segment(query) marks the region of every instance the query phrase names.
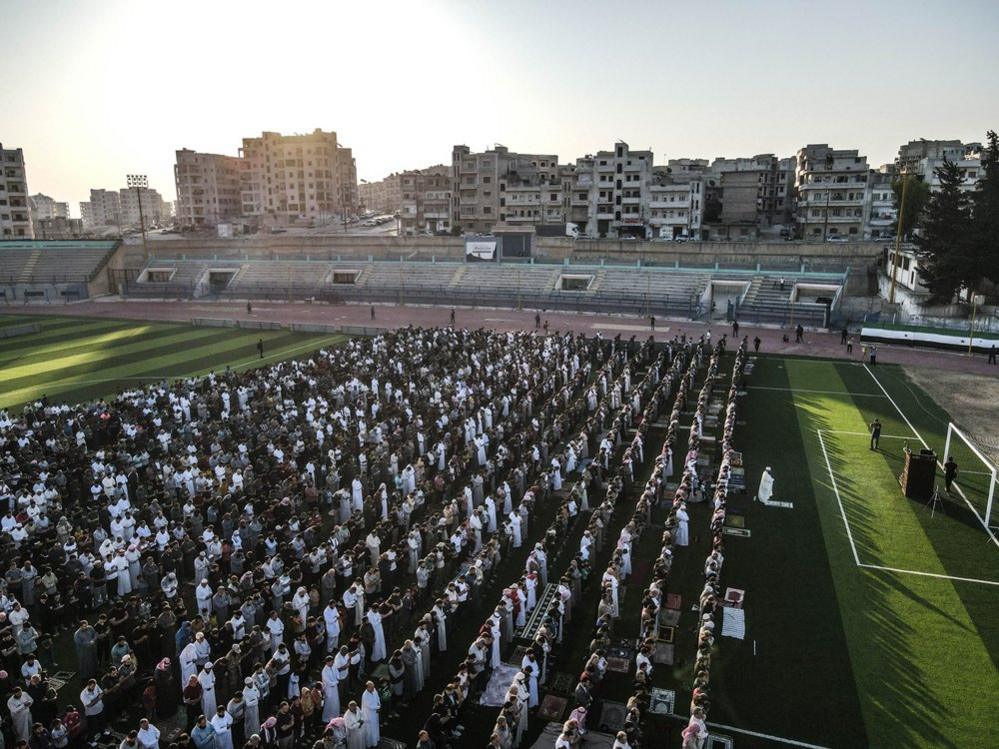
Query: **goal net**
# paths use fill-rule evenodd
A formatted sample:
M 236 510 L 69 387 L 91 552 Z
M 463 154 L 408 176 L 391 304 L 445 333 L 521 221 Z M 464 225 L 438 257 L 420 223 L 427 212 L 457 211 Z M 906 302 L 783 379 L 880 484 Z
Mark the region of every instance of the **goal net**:
M 945 464 L 950 457 L 957 463 L 958 471 L 953 490 L 960 494 L 975 513 L 986 529 L 999 527 L 993 521 L 993 506 L 995 495 L 997 472 L 995 461 L 952 421 L 948 426 L 944 452 L 940 459 Z

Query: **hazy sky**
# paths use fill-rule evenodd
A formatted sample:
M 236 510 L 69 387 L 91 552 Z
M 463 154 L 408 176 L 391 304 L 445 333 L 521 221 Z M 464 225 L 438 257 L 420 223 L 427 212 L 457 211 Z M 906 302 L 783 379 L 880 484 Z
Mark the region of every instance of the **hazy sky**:
M 360 178 L 377 179 L 392 171 L 450 161 L 451 145 L 462 142 L 477 150 L 498 142 L 518 151 L 557 153 L 564 162 L 624 140 L 637 148 L 653 148 L 658 164 L 668 158 L 752 155 L 766 151 L 788 156 L 809 141 L 860 149 L 874 166 L 892 159 L 900 143 L 917 137 L 983 140 L 985 129 L 999 126 L 999 1 L 841 0 L 674 1 L 436 0 L 338 2 L 183 0 L 0 0 L 0 143 L 25 149 L 29 189 L 71 202 L 74 216 L 91 187 L 120 188 L 127 172 L 148 173 L 151 185 L 173 200 L 173 152 L 181 147 L 235 155 L 243 138 L 269 129 L 287 133 L 331 128 L 354 150 Z

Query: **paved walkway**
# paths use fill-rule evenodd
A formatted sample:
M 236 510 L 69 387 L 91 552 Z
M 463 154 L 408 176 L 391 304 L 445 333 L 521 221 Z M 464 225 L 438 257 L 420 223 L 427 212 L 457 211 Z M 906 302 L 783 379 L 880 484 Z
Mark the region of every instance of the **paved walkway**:
M 285 323 L 311 323 L 358 326 L 392 329 L 412 324 L 425 327 L 449 325 L 451 308 L 407 305 L 340 305 L 270 302 L 254 303 L 252 315 L 247 314 L 245 302 L 109 300 L 92 301 L 56 306 L 10 306 L 11 314 L 74 315 L 96 317 L 150 320 L 186 321 L 196 317 L 261 320 Z M 648 318 L 622 315 L 483 308 L 455 308 L 456 325 L 511 330 L 534 329 L 536 313 L 554 331 L 571 331 L 594 335 L 599 331 L 607 338 L 620 334 L 624 338 L 648 336 L 651 332 Z M 848 356 L 839 332 L 806 330 L 803 343 L 794 344 L 794 331 L 740 324 L 739 336 L 760 337 L 762 353 L 862 360 L 862 346 L 856 343 L 852 356 Z M 999 375 L 999 367 L 987 364 L 984 353 L 970 357 L 961 353 L 896 345 L 881 344 L 877 346 L 879 362 L 933 367 L 953 371 L 991 375 Z M 683 333 L 697 337 L 710 328 L 713 338 L 725 334 L 732 338 L 732 325 L 658 318 L 654 336 L 661 341 Z M 782 341 L 786 333 L 790 342 Z

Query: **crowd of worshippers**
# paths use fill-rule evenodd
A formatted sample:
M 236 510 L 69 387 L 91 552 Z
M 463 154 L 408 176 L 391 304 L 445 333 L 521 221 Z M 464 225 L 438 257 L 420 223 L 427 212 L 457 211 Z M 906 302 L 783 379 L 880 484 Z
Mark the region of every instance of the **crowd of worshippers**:
M 494 668 L 500 663 L 502 649 L 512 643 L 515 631 L 526 626 L 528 615 L 539 605 L 537 593 L 549 584 L 549 554 L 560 551 L 577 516 L 590 510 L 589 493 L 606 489 L 607 499 L 591 516 L 591 526 L 603 537 L 601 518 L 605 518 L 625 483 L 633 478 L 629 462 L 612 471 L 611 456 L 622 443 L 622 431 L 640 407 L 642 391 L 632 386 L 630 366 L 644 363 L 652 349 L 652 342 L 646 342 L 625 366 L 612 366 L 605 374 L 618 373 L 614 382 L 601 378 L 598 387 L 587 390 L 585 397 L 586 424 L 578 436 L 569 439 L 566 463 L 552 469 L 552 488 L 563 488 L 563 476 L 580 475 L 567 492 L 543 538 L 527 556 L 521 578 L 503 590 L 499 603 L 481 626 L 448 689 L 455 688 L 450 695 L 436 696 L 431 715 L 416 739 L 419 747 L 461 745 L 461 709 L 468 696 L 479 693 L 486 685 Z M 537 628 L 532 645 L 522 659 L 521 682 L 516 682 L 509 688 L 491 741 L 510 747 L 518 745 L 527 727 L 528 709 L 538 704 L 538 685 L 547 679 L 549 656 L 563 640 L 565 624 L 571 620 L 574 607 L 578 605 L 582 582 L 590 573 L 588 561 L 576 554 L 557 583 L 555 594 Z M 641 452 L 642 434 L 637 434 L 623 452 L 629 461 L 634 451 Z M 591 446 L 596 446 L 596 458 L 590 462 Z
M 0 413 L 0 487 L 4 564 L 0 641 L 10 740 L 58 747 L 95 740 L 112 719 L 141 704 L 143 720 L 126 738 L 130 746 L 158 746 L 157 722 L 184 708 L 187 728 L 174 743 L 205 749 L 246 744 L 288 747 L 314 726 L 324 727 L 323 740 L 343 740 L 351 748 L 377 745 L 380 712 L 405 702 L 426 683 L 431 653 L 444 650 L 457 608 L 478 603 L 479 592 L 509 546 L 521 545 L 534 500 L 561 486 L 561 472 L 592 449 L 598 454 L 587 469 L 594 482 L 607 466 L 606 446 L 589 445 L 595 427 L 573 440 L 567 428 L 586 410 L 590 421 L 607 418 L 595 405 L 601 396 L 617 407 L 628 390 L 611 381 L 627 360 L 626 345 L 575 336 L 408 329 L 247 373 L 228 372 L 123 393 L 112 399 L 77 407 L 39 401 L 17 416 Z M 70 628 L 83 685 L 79 701 L 60 697 L 48 683 L 48 670 L 72 667 L 54 660 L 52 642 Z M 388 681 L 366 683 L 375 663 L 388 663 Z M 574 496 L 562 508 L 567 519 L 580 508 Z M 454 684 L 438 698 L 456 700 Z
M 618 588 L 631 572 L 630 547 L 650 523 L 652 509 L 666 499 L 665 486 L 673 473 L 672 446 L 676 440 L 680 413 L 685 409 L 687 392 L 702 362 L 705 345 L 702 341 L 672 358 L 669 369 L 643 416 L 643 422 L 656 420 L 665 402 L 673 395 L 673 406 L 666 438 L 648 480 L 637 501 L 631 518 L 621 531 L 616 549 L 601 580 L 602 589 L 593 636 L 589 646 L 590 654 L 578 679 L 574 694 L 575 707 L 555 743 L 556 749 L 576 749 L 585 738 L 587 731 L 592 729 L 600 713 L 601 695 L 608 667 L 607 654 L 615 638 L 626 634 L 615 630 L 619 612 Z M 649 631 L 646 619 L 649 609 L 655 609 L 655 622 L 666 595 L 666 581 L 672 559 L 672 542 L 668 553 L 660 556 L 653 568 L 653 581 L 642 602 L 642 620 L 638 651 L 635 656 L 634 691 L 627 703 L 623 729 L 614 736 L 615 749 L 631 749 L 643 745 L 642 719 L 648 707 L 653 667 L 653 650 L 658 631 Z M 672 529 L 677 527 L 676 511 L 679 505 L 675 501 L 663 537 L 672 538 Z M 724 346 L 722 342 L 712 362 Z
M 671 342 L 654 361 L 649 361 L 646 379 L 632 391 L 629 402 L 609 429 L 607 438 L 619 442 L 623 431 L 634 424 L 636 436 L 623 453 L 613 478 L 606 485 L 606 500 L 595 508 L 580 543 L 579 551 L 571 562 L 549 617 L 544 622 L 555 636 L 541 635 L 523 657 L 520 667 L 506 694 L 506 701 L 495 723 L 489 746 L 493 749 L 509 749 L 520 746 L 530 715 L 529 710 L 539 705 L 539 686 L 546 680 L 550 643 L 561 641 L 565 628 L 572 620 L 572 605 L 560 606 L 559 599 L 567 598 L 574 603 L 580 600 L 579 578 L 571 573 L 580 568 L 587 570 L 582 582 L 597 580 L 589 571 L 591 560 L 605 545 L 604 531 L 614 512 L 618 499 L 634 479 L 633 463 L 644 464 L 644 440 L 650 424 L 657 420 L 663 405 L 680 380 L 687 361 L 691 361 L 691 377 L 700 361 L 702 345 L 689 347 Z M 566 749 L 580 745 L 599 714 L 600 689 L 607 669 L 606 652 L 612 641 L 615 622 L 619 616 L 617 589 L 631 573 L 631 552 L 633 544 L 650 522 L 652 508 L 663 500 L 666 478 L 672 473 L 671 448 L 667 440 L 645 487 L 633 506 L 631 517 L 620 532 L 607 569 L 600 582 L 602 592 L 589 656 L 574 692 L 575 705 L 556 742 L 556 747 Z M 614 746 L 623 749 L 642 746 L 641 719 L 648 702 L 648 681 L 651 677 L 651 659 L 644 645 L 637 658 L 639 692 L 628 702 L 624 729 L 615 736 Z M 585 492 L 586 474 L 577 485 Z M 483 632 L 491 627 L 488 621 Z
M 720 608 L 723 596 L 720 578 L 724 559 L 724 528 L 726 516 L 726 504 L 734 451 L 733 436 L 736 423 L 736 401 L 746 359 L 748 341 L 744 338 L 736 351 L 731 383 L 727 392 L 725 415 L 722 433 L 721 453 L 722 457 L 712 500 L 710 527 L 712 545 L 704 564 L 705 583 L 698 601 L 699 622 L 698 643 L 695 661 L 689 722 L 682 732 L 683 749 L 703 749 L 708 737 L 706 721 L 710 705 L 710 674 L 712 650 L 714 644 L 715 618 Z

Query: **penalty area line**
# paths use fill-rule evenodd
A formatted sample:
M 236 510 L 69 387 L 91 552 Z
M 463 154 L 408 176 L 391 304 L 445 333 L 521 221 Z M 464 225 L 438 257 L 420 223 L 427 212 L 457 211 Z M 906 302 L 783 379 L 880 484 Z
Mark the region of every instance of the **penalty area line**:
M 930 449 L 927 443 L 895 401 L 888 393 L 880 381 L 875 375 L 868 365 L 864 364 L 864 368 L 889 400 L 889 401 L 926 449 Z M 993 543 L 999 548 L 999 538 L 993 533 L 988 524 L 980 515 L 968 499 L 964 492 L 959 485 L 955 484 L 955 488 L 964 500 L 968 507 L 979 521 Z M 936 461 L 938 467 L 943 471 L 943 466 L 939 460 Z

